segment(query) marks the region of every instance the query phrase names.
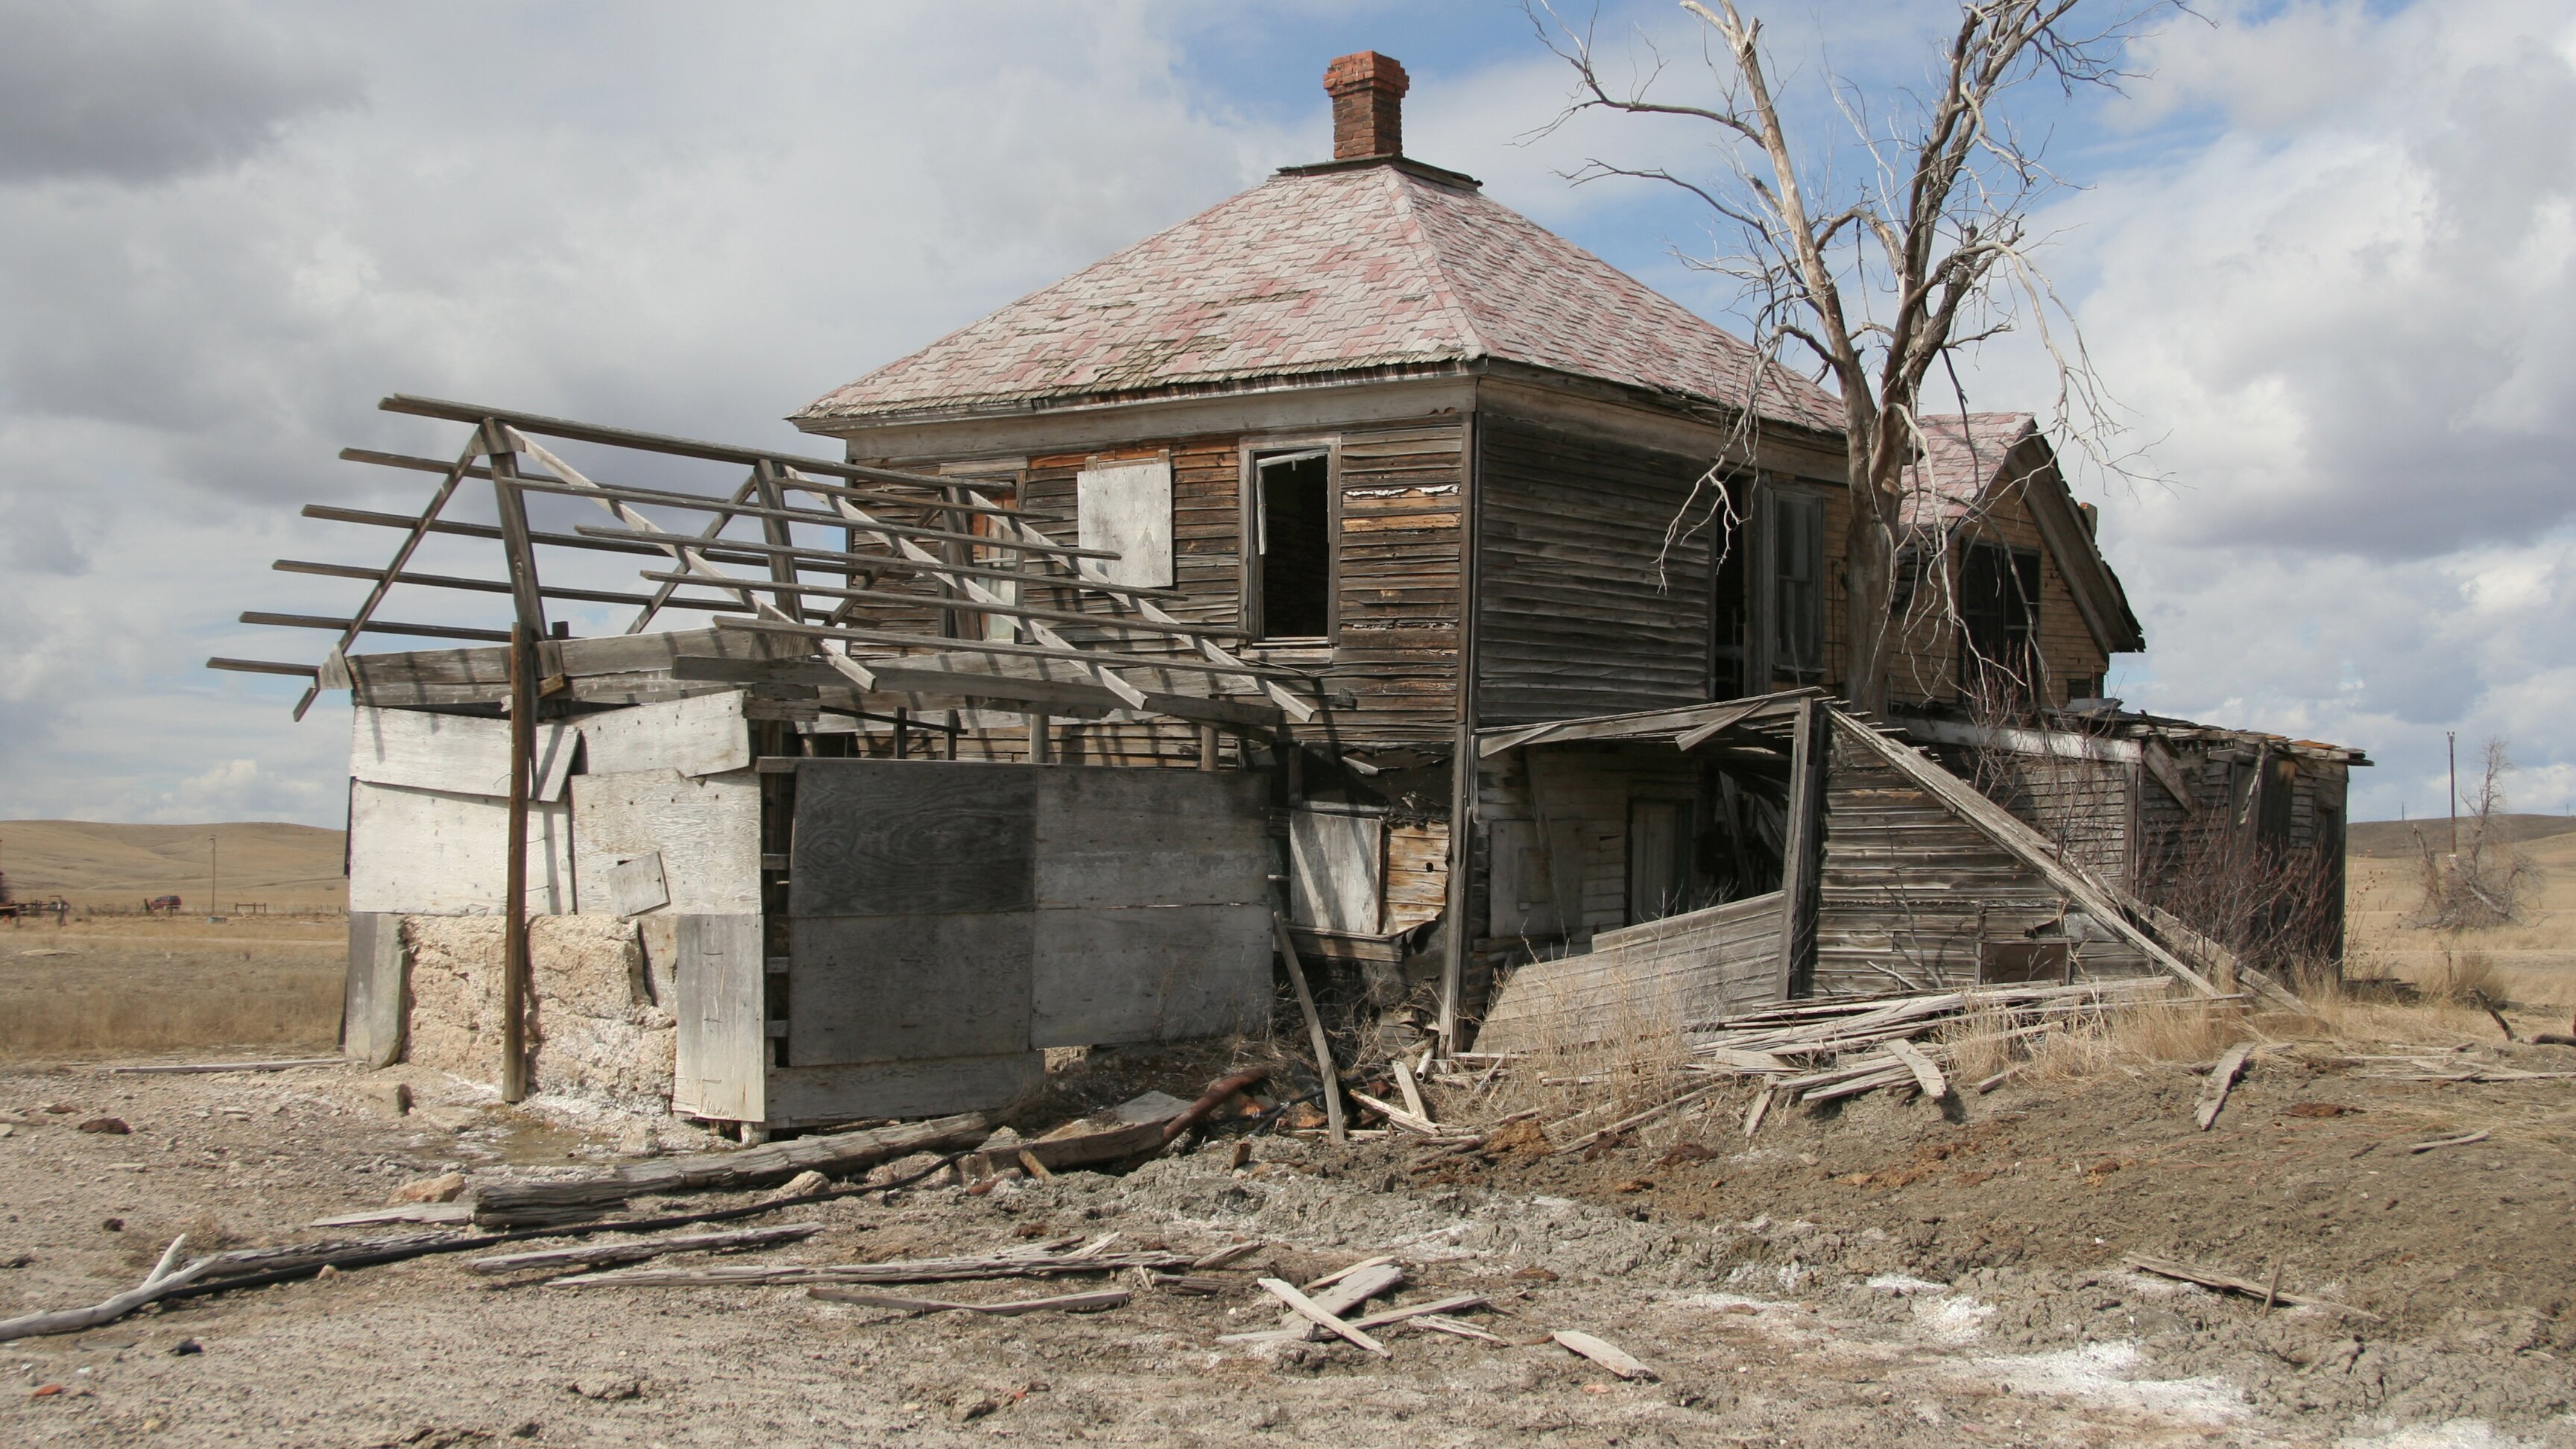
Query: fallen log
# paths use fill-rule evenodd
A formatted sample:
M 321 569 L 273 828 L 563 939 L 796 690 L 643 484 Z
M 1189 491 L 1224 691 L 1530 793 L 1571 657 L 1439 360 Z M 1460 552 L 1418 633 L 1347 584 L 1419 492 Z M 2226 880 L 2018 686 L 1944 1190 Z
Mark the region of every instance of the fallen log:
M 552 1249 L 471 1260 L 463 1266 L 473 1273 L 493 1275 L 536 1269 L 583 1268 L 643 1260 L 685 1251 L 768 1246 L 803 1240 L 823 1229 L 818 1221 L 754 1229 L 679 1235 L 645 1241 Z
M 700 1154 L 625 1165 L 603 1174 L 579 1179 L 493 1183 L 477 1186 L 475 1222 L 487 1226 L 511 1225 L 530 1216 L 621 1203 L 632 1197 L 680 1192 L 740 1190 L 763 1186 L 811 1169 L 834 1177 L 898 1157 L 943 1147 L 989 1132 L 995 1124 L 991 1113 L 975 1112 L 877 1129 L 796 1139 L 725 1154 Z

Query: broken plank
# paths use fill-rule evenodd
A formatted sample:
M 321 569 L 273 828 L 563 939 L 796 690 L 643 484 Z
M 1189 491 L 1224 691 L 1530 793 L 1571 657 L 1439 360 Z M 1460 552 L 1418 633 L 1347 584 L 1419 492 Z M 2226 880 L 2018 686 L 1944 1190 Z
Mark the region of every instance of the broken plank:
M 1390 1309 L 1349 1321 L 1354 1328 L 1366 1329 L 1386 1326 L 1428 1315 L 1444 1315 L 1488 1306 L 1488 1300 L 1484 1295 L 1470 1294 L 1450 1297 L 1413 1305 Z
M 2222 1110 L 2253 1049 L 2252 1043 L 2238 1043 L 2227 1050 L 2212 1069 L 2202 1091 L 2197 1107 L 2196 1118 L 2199 1130 L 2208 1131 Z
M 1899 1038 L 1882 1043 L 1881 1050 L 1901 1063 L 1911 1074 L 1925 1097 L 1936 1101 L 1947 1094 L 1948 1085 L 1939 1069 L 1928 1057 L 1906 1040 Z
M 1329 1312 L 1285 1281 L 1265 1276 L 1257 1280 L 1258 1286 L 1280 1300 L 1301 1317 L 1357 1346 L 1383 1357 L 1392 1358 L 1391 1351 L 1367 1333 Z
M 1507 1344 L 1509 1340 L 1458 1319 L 1435 1313 L 1427 1313 L 1407 1321 L 1415 1326 L 1494 1344 Z
M 492 1275 L 534 1269 L 596 1266 L 637 1261 L 677 1252 L 767 1246 L 801 1240 L 823 1230 L 819 1221 L 752 1229 L 680 1235 L 643 1241 L 562 1248 L 468 1260 L 464 1267 L 477 1274 Z
M 2469 1145 L 2488 1140 L 2492 1133 L 2488 1130 L 2480 1130 L 2475 1132 L 2425 1141 L 2410 1145 L 2408 1149 L 2410 1154 L 2418 1154 L 2442 1148 Z
M 345 1065 L 346 1058 L 334 1056 L 307 1058 L 225 1062 L 121 1065 L 104 1068 L 107 1075 L 167 1074 L 200 1074 L 277 1071 L 300 1068 Z
M 1653 1371 L 1637 1359 L 1602 1339 L 1581 1331 L 1559 1330 L 1549 1335 L 1558 1345 L 1596 1363 L 1621 1378 L 1634 1380 L 1654 1377 Z
M 1096 1312 L 1123 1306 L 1132 1298 L 1129 1290 L 1117 1289 L 998 1303 L 974 1303 L 917 1298 L 873 1292 L 823 1287 L 808 1289 L 808 1298 L 916 1313 L 956 1311 L 998 1316 L 1012 1316 L 1039 1311 Z
M 1424 1135 L 1437 1135 L 1439 1130 L 1436 1125 L 1423 1117 L 1354 1089 L 1347 1089 L 1347 1095 L 1353 1100 L 1377 1112 L 1393 1124 Z
M 1425 1102 L 1410 1065 L 1399 1055 L 1390 1062 L 1390 1070 L 1407 1110 L 1425 1123 L 1437 1127 L 1432 1114 Z
M 869 1130 L 796 1139 L 730 1153 L 676 1157 L 627 1165 L 600 1176 L 564 1181 L 490 1183 L 477 1188 L 477 1223 L 506 1223 L 516 1216 L 565 1208 L 621 1202 L 632 1197 L 694 1190 L 725 1191 L 761 1186 L 813 1169 L 830 1177 L 917 1152 L 928 1151 L 989 1132 L 995 1123 L 992 1114 L 975 1112 Z
M 756 1285 L 779 1283 L 907 1283 L 1112 1272 L 1137 1267 L 1163 1271 L 1183 1270 L 1191 1260 L 1185 1256 L 1155 1250 L 1084 1257 L 1066 1254 L 1008 1254 L 856 1264 L 754 1264 L 687 1270 L 656 1268 L 629 1269 L 554 1280 L 546 1286 L 561 1288 Z

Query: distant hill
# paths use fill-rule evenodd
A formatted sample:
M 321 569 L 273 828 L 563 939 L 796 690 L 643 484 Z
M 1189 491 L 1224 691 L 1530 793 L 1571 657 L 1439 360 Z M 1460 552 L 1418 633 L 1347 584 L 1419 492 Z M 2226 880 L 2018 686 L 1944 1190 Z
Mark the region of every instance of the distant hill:
M 2444 837 L 2450 827 L 2446 817 L 2410 820 L 2351 823 L 2347 829 L 2348 855 L 2372 858 L 2410 858 L 2416 854 L 2415 832 L 2419 831 L 2438 851 L 2444 848 Z M 2527 814 L 2513 814 L 2495 817 L 2498 832 L 2507 842 L 2524 843 L 2576 832 L 2576 817 Z
M 230 910 L 236 903 L 260 902 L 273 910 L 345 910 L 344 832 L 310 826 L 262 822 L 191 825 L 128 825 L 85 822 L 0 820 L 0 876 L 15 900 L 63 897 L 76 906 L 138 907 L 146 898 L 166 894 L 180 895 L 190 912 Z M 214 838 L 219 898 L 209 901 L 208 837 Z

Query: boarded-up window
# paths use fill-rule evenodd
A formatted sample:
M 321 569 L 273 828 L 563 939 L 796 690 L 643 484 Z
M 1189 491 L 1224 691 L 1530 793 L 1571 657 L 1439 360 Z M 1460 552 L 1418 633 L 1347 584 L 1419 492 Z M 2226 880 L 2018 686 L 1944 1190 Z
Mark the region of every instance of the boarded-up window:
M 1256 458 L 1253 470 L 1254 491 L 1249 522 L 1252 535 L 1247 582 L 1256 636 L 1266 639 L 1311 639 L 1329 637 L 1332 627 L 1332 514 L 1330 457 L 1325 449 Z
M 1103 571 L 1115 582 L 1137 587 L 1168 588 L 1174 584 L 1172 472 L 1167 459 L 1099 464 L 1077 475 L 1078 539 L 1081 548 L 1114 550 L 1121 556 L 1115 561 L 1099 561 Z
M 1296 924 L 1364 935 L 1376 935 L 1381 929 L 1384 869 L 1384 824 L 1381 817 L 1296 809 L 1290 813 L 1291 917 Z

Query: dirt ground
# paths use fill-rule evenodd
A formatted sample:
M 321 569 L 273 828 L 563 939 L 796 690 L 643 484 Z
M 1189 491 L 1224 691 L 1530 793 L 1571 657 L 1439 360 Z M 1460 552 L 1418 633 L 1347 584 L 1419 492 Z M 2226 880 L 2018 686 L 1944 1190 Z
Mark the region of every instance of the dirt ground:
M 1099 1316 L 905 1317 L 770 1287 L 568 1289 L 479 1279 L 448 1256 L 171 1305 L 86 1334 L 0 1344 L 18 1391 L 0 1397 L 0 1441 L 30 1444 L 822 1444 L 1022 1440 L 1151 1444 L 2135 1444 L 2576 1445 L 2576 1274 L 2564 1238 L 2576 1160 L 2576 1085 L 2556 1077 L 2483 1084 L 2407 1081 L 2361 1039 L 2393 1037 L 2451 1063 L 2576 1071 L 2576 1049 L 2494 1047 L 2463 1012 L 2372 1008 L 2347 1014 L 2342 1041 L 2284 1038 L 2262 1053 L 2210 1133 L 2191 1125 L 2199 1078 L 2177 1063 L 2013 1086 L 1944 1107 L 1866 1097 L 1838 1114 L 1786 1114 L 1746 1146 L 1734 1098 L 1586 1160 L 1258 1138 L 1240 1170 L 1223 1139 L 1121 1176 L 1077 1171 L 976 1196 L 942 1185 L 782 1211 L 825 1231 L 771 1259 L 825 1262 L 924 1256 L 1117 1231 L 1124 1246 L 1264 1243 L 1215 1298 L 1149 1288 Z M 703 1150 L 704 1134 L 559 1102 L 501 1110 L 476 1088 L 405 1066 L 419 1105 L 402 1119 L 370 1113 L 354 1069 L 212 1076 L 108 1076 L 88 1067 L 0 1074 L 0 1314 L 95 1301 L 138 1280 L 174 1232 L 203 1245 L 312 1239 L 311 1219 L 378 1203 L 398 1183 L 432 1174 L 597 1164 L 624 1150 Z M 1390 1328 L 1386 1361 L 1343 1345 L 1242 1346 L 1218 1338 L 1278 1321 L 1250 1281 L 1263 1270 L 1298 1281 L 1381 1252 L 1399 1255 L 1411 1275 L 1398 1300 L 1483 1292 L 1500 1345 Z M 1186 1096 L 1222 1059 L 1095 1054 L 1057 1080 L 1055 1115 L 1152 1084 Z M 2129 1251 L 2204 1263 L 2377 1315 L 2274 1308 L 2124 1271 Z M 1589 1330 L 1645 1360 L 1657 1378 L 1624 1383 L 1542 1338 L 1555 1329 Z M 953 1297 L 1031 1297 L 1031 1284 L 960 1284 Z M 2482 1127 L 2486 1142 L 2414 1154 L 2410 1144 Z M 1470 1113 L 1456 1088 L 1433 1097 L 1444 1118 Z M 78 1122 L 120 1117 L 130 1135 L 80 1132 Z

